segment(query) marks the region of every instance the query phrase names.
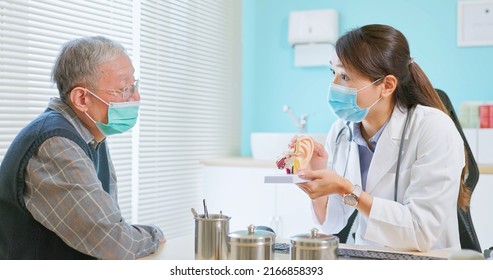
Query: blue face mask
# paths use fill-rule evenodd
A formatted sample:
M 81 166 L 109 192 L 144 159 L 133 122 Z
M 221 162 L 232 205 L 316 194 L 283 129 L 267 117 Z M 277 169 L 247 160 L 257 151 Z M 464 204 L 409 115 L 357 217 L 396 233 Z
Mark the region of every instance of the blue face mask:
M 371 108 L 380 101 L 380 98 L 367 108 L 360 108 L 357 104 L 357 92 L 366 88 L 372 85 L 382 79 L 382 77 L 372 83 L 359 89 L 347 87 L 332 83 L 329 88 L 328 97 L 328 103 L 336 115 L 343 120 L 358 123 L 362 121 L 366 116 Z
M 107 136 L 116 134 L 120 134 L 127 131 L 133 127 L 137 121 L 139 109 L 140 101 L 116 102 L 112 102 L 108 103 L 90 91 L 86 90 L 90 93 L 108 106 L 108 123 L 97 122 L 85 112 L 85 113 L 95 124 L 102 133 Z

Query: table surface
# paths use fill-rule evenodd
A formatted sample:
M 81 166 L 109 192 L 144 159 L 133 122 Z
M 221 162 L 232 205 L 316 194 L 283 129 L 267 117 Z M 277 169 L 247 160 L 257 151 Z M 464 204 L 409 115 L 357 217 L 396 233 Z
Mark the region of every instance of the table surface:
M 194 260 L 194 239 L 193 235 L 186 235 L 182 237 L 169 240 L 161 245 L 155 253 L 140 259 L 145 260 Z M 434 250 L 426 252 L 412 252 L 400 250 L 399 249 L 368 247 L 349 244 L 340 244 L 338 248 L 361 249 L 389 252 L 393 252 L 408 253 L 425 256 L 447 258 L 449 254 L 449 250 Z M 274 258 L 276 260 L 290 260 L 290 254 L 275 253 Z M 286 243 L 290 240 L 276 240 L 276 242 L 284 242 Z

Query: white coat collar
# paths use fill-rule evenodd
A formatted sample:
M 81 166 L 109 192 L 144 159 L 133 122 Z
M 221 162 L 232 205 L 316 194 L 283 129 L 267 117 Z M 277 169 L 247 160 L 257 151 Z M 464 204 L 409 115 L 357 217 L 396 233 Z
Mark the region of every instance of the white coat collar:
M 371 192 L 375 186 L 377 186 L 383 176 L 390 172 L 394 173 L 396 171 L 391 169 L 391 167 L 395 169 L 398 156 L 400 142 L 408 110 L 399 108 L 400 107 L 395 106 L 389 121 L 377 143 L 376 149 L 370 165 L 366 185 L 366 191 Z M 406 140 L 409 136 L 409 129 L 404 137 Z

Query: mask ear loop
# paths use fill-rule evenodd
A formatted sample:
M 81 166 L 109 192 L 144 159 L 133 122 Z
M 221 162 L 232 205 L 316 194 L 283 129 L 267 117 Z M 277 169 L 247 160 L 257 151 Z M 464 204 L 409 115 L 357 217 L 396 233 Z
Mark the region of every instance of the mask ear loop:
M 362 88 L 358 89 L 357 92 L 361 91 L 361 90 L 365 89 L 374 84 L 383 79 L 383 77 L 382 77 L 367 85 Z M 379 97 L 375 102 L 365 109 L 370 109 L 379 102 L 382 98 L 383 97 Z
M 357 90 L 358 91 L 360 91 L 369 87 L 374 84 L 383 79 L 383 77 L 380 78 L 369 84 Z
M 382 98 L 383 97 L 381 97 L 377 99 L 373 104 L 366 108 L 369 110 L 370 109 L 379 102 Z
M 86 112 L 83 113 L 94 123 L 98 123 Z
M 105 101 L 101 98 L 89 90 L 90 89 L 85 88 L 85 90 L 98 99 L 102 102 L 106 104 L 108 106 L 110 106 L 110 104 Z
M 109 103 L 108 103 L 95 94 L 88 89 L 86 87 L 85 90 L 98 99 L 102 102 L 106 104 L 108 106 L 110 106 Z M 84 112 L 87 117 L 94 123 L 98 123 L 86 112 L 88 111 Z

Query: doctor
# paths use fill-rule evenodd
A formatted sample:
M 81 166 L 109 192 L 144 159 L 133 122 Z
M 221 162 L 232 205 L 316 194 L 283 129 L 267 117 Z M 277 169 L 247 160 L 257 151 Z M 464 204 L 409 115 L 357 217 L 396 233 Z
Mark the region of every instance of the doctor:
M 411 250 L 426 251 L 432 249 L 451 248 L 460 249 L 457 209 L 458 198 L 469 195 L 463 191 L 461 174 L 465 161 L 463 141 L 429 80 L 411 56 L 406 38 L 397 30 L 387 25 L 368 25 L 348 32 L 338 40 L 336 46 L 337 57 L 332 60 L 334 78 L 328 92 L 328 104 L 339 118 L 333 125 L 328 135 L 325 146 L 317 142 L 309 168 L 301 171 L 298 176 L 314 180 L 298 185 L 312 200 L 315 217 L 327 233 L 338 233 L 346 224 L 348 219 L 356 208 L 360 214 L 355 240 L 355 244 L 386 246 Z

